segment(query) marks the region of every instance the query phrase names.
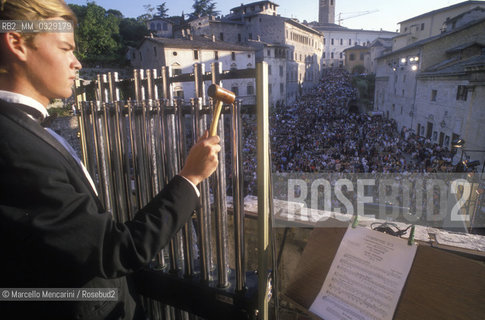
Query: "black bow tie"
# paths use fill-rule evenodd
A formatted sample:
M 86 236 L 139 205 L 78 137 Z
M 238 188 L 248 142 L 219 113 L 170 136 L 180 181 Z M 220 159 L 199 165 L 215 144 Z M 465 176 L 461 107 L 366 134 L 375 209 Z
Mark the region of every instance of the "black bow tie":
M 48 127 L 52 124 L 53 120 L 57 118 L 57 116 L 55 113 L 53 116 L 49 116 L 45 117 L 44 116 L 40 111 L 32 107 L 25 105 L 21 104 L 17 104 L 17 108 L 21 110 L 25 113 L 31 117 L 37 122 L 44 127 Z

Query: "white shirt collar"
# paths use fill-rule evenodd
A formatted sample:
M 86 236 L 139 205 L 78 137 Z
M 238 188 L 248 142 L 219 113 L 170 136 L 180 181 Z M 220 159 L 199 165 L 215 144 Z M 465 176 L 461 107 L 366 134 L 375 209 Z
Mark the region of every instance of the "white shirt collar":
M 21 94 L 3 90 L 0 90 L 0 99 L 8 102 L 13 103 L 22 104 L 33 108 L 41 112 L 45 119 L 49 115 L 46 108 L 39 102 L 36 100 L 30 97 Z

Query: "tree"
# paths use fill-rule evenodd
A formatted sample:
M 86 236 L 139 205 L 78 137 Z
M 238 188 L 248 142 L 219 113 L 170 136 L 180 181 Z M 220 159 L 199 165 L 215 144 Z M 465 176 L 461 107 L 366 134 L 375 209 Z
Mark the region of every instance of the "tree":
M 119 28 L 122 41 L 124 47 L 129 46 L 135 47 L 143 38 L 149 34 L 146 24 L 133 18 L 123 18 L 120 23 Z
M 93 2 L 89 2 L 86 6 L 71 5 L 72 9 L 78 17 L 79 21 L 78 29 L 76 33 L 77 50 L 78 56 L 81 60 L 87 59 L 89 60 L 96 59 L 96 57 L 114 55 L 118 54 L 121 47 L 119 29 L 120 17 L 114 12 L 108 13 L 104 8 L 97 5 Z
M 168 17 L 168 9 L 165 2 L 161 3 L 163 4 L 157 6 L 157 15 L 162 18 L 164 18 Z
M 137 17 L 136 20 L 142 23 L 145 23 L 153 18 L 153 12 L 155 9 L 152 5 L 148 4 L 143 6 L 145 10 L 147 12 Z
M 211 0 L 194 0 L 194 3 L 192 7 L 194 10 L 190 15 L 190 19 L 195 19 L 199 17 L 204 16 L 216 15 L 220 12 L 216 10 L 215 11 L 216 5 L 216 3 Z

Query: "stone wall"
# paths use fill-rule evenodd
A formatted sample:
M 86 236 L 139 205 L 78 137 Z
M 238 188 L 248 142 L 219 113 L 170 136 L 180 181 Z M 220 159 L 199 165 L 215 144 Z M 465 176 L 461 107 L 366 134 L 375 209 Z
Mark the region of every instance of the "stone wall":
M 60 117 L 55 119 L 50 126 L 50 128 L 67 140 L 77 153 L 80 158 L 82 158 L 82 154 L 81 149 L 80 140 L 78 136 L 79 130 L 78 120 L 77 116 L 71 116 L 67 117 Z

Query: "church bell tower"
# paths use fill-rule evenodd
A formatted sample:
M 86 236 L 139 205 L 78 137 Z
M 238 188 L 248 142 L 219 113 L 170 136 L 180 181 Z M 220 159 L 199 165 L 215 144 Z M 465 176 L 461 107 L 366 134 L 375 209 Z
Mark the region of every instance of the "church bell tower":
M 319 0 L 319 23 L 321 24 L 325 24 L 329 23 L 334 24 L 335 22 L 335 1 L 337 0 Z

